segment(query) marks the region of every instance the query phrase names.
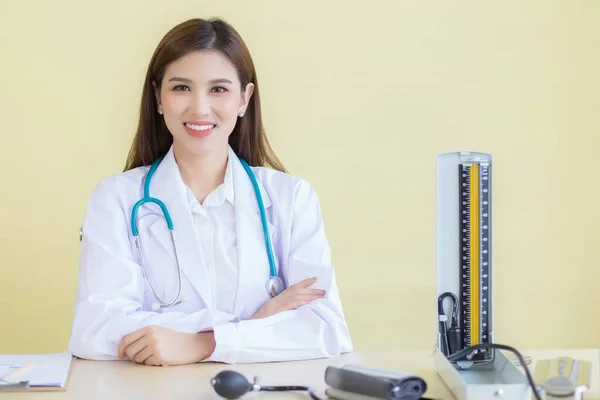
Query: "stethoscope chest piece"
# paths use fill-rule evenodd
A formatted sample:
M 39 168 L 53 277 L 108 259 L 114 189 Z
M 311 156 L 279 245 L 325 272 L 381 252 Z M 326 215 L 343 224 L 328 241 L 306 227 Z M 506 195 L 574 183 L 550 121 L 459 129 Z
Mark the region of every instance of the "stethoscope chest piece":
M 270 278 L 267 282 L 266 287 L 268 294 L 270 298 L 274 298 L 284 290 L 284 284 L 280 277 L 279 276 L 275 276 Z

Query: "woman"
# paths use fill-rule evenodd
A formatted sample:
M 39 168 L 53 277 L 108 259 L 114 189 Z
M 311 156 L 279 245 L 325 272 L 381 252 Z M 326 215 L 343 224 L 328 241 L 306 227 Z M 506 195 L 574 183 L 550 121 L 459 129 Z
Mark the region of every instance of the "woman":
M 91 359 L 123 359 L 150 365 L 175 365 L 209 361 L 232 363 L 295 360 L 333 356 L 353 349 L 343 314 L 317 196 L 308 182 L 288 174 L 269 146 L 263 129 L 257 79 L 251 56 L 237 32 L 224 21 L 193 19 L 176 26 L 162 39 L 151 60 L 144 83 L 139 123 L 124 172 L 103 180 L 91 194 L 84 221 L 77 296 L 70 347 L 76 357 Z M 145 195 L 156 200 L 135 205 Z M 272 245 L 273 257 L 267 253 Z

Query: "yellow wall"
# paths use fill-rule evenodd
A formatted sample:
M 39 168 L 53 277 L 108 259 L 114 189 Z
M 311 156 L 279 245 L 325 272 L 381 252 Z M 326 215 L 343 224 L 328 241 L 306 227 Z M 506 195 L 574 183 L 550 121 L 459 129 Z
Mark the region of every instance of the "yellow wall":
M 494 273 L 496 341 L 524 348 L 600 347 L 598 308 L 600 221 L 598 180 L 600 64 L 600 2 L 583 0 L 523 2 L 393 1 L 357 2 L 353 9 L 348 1 L 211 1 L 113 0 L 100 2 L 68 0 L 28 2 L 5 1 L 0 14 L 0 186 L 0 352 L 59 351 L 67 347 L 73 306 L 79 250 L 78 234 L 89 193 L 101 178 L 121 170 L 134 128 L 143 76 L 154 47 L 166 31 L 187 17 L 221 15 L 237 27 L 249 45 L 257 65 L 269 137 L 287 167 L 315 185 L 321 199 L 348 321 L 358 350 L 383 347 L 430 348 L 435 340 L 435 156 L 441 152 L 466 149 L 491 152 L 494 157 Z

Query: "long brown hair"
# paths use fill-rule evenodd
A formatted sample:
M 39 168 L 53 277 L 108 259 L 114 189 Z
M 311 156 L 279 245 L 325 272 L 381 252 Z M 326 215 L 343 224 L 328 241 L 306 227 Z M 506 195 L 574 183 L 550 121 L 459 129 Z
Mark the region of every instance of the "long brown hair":
M 239 118 L 229 138 L 229 144 L 237 155 L 253 166 L 268 166 L 286 172 L 285 168 L 274 153 L 265 134 L 261 114 L 259 90 L 256 71 L 250 54 L 244 42 L 236 30 L 222 19 L 214 18 L 207 20 L 196 18 L 184 22 L 171 29 L 163 38 L 155 50 L 148 67 L 143 87 L 138 127 L 126 161 L 125 171 L 138 167 L 152 164 L 157 158 L 166 154 L 171 146 L 173 139 L 163 119 L 158 116 L 155 88 L 160 89 L 165 72 L 169 64 L 192 51 L 203 50 L 218 51 L 229 59 L 235 67 L 243 90 L 249 82 L 254 83 L 254 90 L 243 118 Z

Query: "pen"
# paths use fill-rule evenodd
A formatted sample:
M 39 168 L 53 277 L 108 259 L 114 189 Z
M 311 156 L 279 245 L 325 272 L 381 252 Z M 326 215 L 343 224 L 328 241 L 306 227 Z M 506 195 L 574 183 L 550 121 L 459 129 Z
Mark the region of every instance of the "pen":
M 15 389 L 25 388 L 29 388 L 30 386 L 29 381 L 21 381 L 23 382 L 9 383 L 0 383 L 0 392 L 5 391 L 12 391 Z
M 32 361 L 24 364 L 20 366 L 16 369 L 5 375 L 1 377 L 0 378 L 1 379 L 6 381 L 28 370 L 36 363 Z

